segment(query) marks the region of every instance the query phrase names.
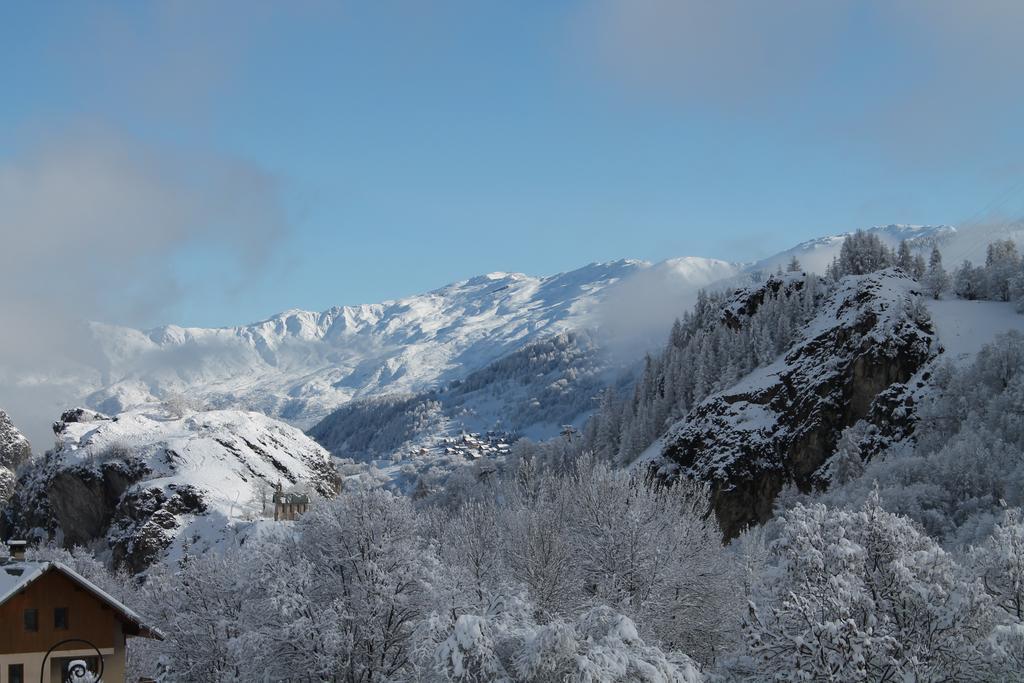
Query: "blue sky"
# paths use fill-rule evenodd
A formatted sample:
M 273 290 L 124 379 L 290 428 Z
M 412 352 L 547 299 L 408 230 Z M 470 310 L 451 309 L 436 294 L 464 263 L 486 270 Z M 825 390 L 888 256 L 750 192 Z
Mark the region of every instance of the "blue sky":
M 9 286 L 32 281 L 24 305 L 39 307 L 76 292 L 75 314 L 116 322 L 215 325 L 248 322 L 291 307 L 315 309 L 400 297 L 494 269 L 547 275 L 598 260 L 698 255 L 746 261 L 811 237 L 881 223 L 963 223 L 1019 217 L 1024 204 L 1023 54 L 1016 44 L 1024 6 L 1014 2 L 695 2 L 663 0 L 504 3 L 477 2 L 267 3 L 19 3 L 5 7 L 0 25 L 0 205 L 12 207 L 2 219 Z

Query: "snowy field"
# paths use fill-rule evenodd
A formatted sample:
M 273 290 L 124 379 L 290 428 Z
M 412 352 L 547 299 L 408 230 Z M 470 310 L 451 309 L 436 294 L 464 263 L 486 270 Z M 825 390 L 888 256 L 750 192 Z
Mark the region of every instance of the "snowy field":
M 1024 315 L 1017 313 L 1013 303 L 988 301 L 970 301 L 955 299 L 947 300 L 929 300 L 927 304 L 939 338 L 945 349 L 946 357 L 956 362 L 969 361 L 986 344 L 999 334 L 1011 330 L 1015 330 L 1024 333 Z

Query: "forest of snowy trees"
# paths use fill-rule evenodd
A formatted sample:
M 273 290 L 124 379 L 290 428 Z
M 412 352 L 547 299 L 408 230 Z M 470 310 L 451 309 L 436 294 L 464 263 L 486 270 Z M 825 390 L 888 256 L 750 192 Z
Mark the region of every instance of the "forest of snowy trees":
M 893 252 L 870 234 L 850 236 L 825 278 L 803 273 L 796 261 L 761 284 L 757 300 L 708 292 L 674 326 L 663 352 L 649 356 L 631 393 L 601 393 L 600 406 L 581 434 L 539 443 L 520 440 L 503 468 L 467 465 L 431 496 L 401 496 L 372 486 L 351 484 L 335 499 L 319 500 L 299 522 L 240 539 L 223 553 L 191 554 L 149 570 L 142 581 L 110 573 L 87 553 L 43 548 L 36 556 L 61 558 L 160 625 L 167 639 L 131 643 L 130 664 L 134 674 L 169 681 L 301 680 L 386 681 L 993 681 L 1019 680 L 1024 658 L 1024 335 L 1002 334 L 964 366 L 937 362 L 918 407 L 915 434 L 868 456 L 860 448 L 869 427 L 861 422 L 845 430 L 825 470 L 821 492 L 783 491 L 771 521 L 725 544 L 711 508 L 708 485 L 685 479 L 670 486 L 655 485 L 642 467 L 624 467 L 703 398 L 778 358 L 795 342 L 838 280 L 896 266 L 918 280 L 928 296 L 1018 300 L 1024 287 L 1024 267 L 1012 242 L 993 243 L 983 266 L 962 265 L 949 277 L 936 245 L 925 258 L 904 244 Z M 513 378 L 525 367 L 563 371 L 557 346 L 492 371 Z M 401 400 L 381 406 L 383 420 L 401 420 Z
M 626 471 L 584 457 L 563 470 L 525 461 L 507 476 L 481 484 L 477 498 L 458 509 L 415 506 L 411 499 L 380 490 L 354 490 L 318 504 L 292 528 L 253 539 L 222 554 L 208 553 L 152 569 L 143 584 L 109 574 L 89 556 L 44 548 L 35 556 L 63 558 L 83 574 L 139 608 L 164 629 L 165 641 L 132 641 L 130 663 L 134 672 L 163 680 L 566 681 L 838 680 L 1011 681 L 1024 661 L 1024 523 L 1015 509 L 995 515 L 990 535 L 970 548 L 947 549 L 908 517 L 891 512 L 879 491 L 872 491 L 860 506 L 838 507 L 815 502 L 795 504 L 765 528 L 751 531 L 725 548 L 707 509 L 707 491 L 696 482 L 658 490 Z

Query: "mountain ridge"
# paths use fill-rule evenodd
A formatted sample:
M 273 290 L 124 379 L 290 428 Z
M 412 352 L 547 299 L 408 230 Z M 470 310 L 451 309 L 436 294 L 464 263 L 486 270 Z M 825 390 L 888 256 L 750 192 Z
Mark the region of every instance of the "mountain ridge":
M 145 330 L 95 324 L 92 329 L 110 367 L 101 387 L 90 393 L 85 403 L 104 412 L 114 413 L 177 393 L 196 395 L 212 407 L 253 408 L 305 427 L 350 400 L 393 392 L 420 391 L 462 377 L 531 341 L 588 326 L 608 289 L 635 273 L 658 267 L 632 258 L 593 263 L 576 270 L 545 277 L 496 272 L 452 283 L 423 294 L 381 303 L 333 307 L 319 312 L 291 309 L 249 325 L 218 328 L 188 328 L 172 325 Z M 690 257 L 665 262 L 668 275 L 695 290 L 739 269 L 723 261 Z M 159 364 L 161 355 L 175 364 L 173 368 Z

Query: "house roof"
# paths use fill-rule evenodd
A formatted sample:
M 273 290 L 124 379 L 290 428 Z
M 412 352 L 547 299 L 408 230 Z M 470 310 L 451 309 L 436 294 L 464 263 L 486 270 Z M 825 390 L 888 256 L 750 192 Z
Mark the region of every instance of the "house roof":
M 288 493 L 276 492 L 273 497 L 275 503 L 279 502 L 286 504 L 306 504 L 310 503 L 308 495 L 296 493 Z
M 0 565 L 0 606 L 51 571 L 57 571 L 115 611 L 130 628 L 129 634 L 163 641 L 163 634 L 157 629 L 146 624 L 138 614 L 67 566 L 59 562 L 41 561 L 10 561 Z

